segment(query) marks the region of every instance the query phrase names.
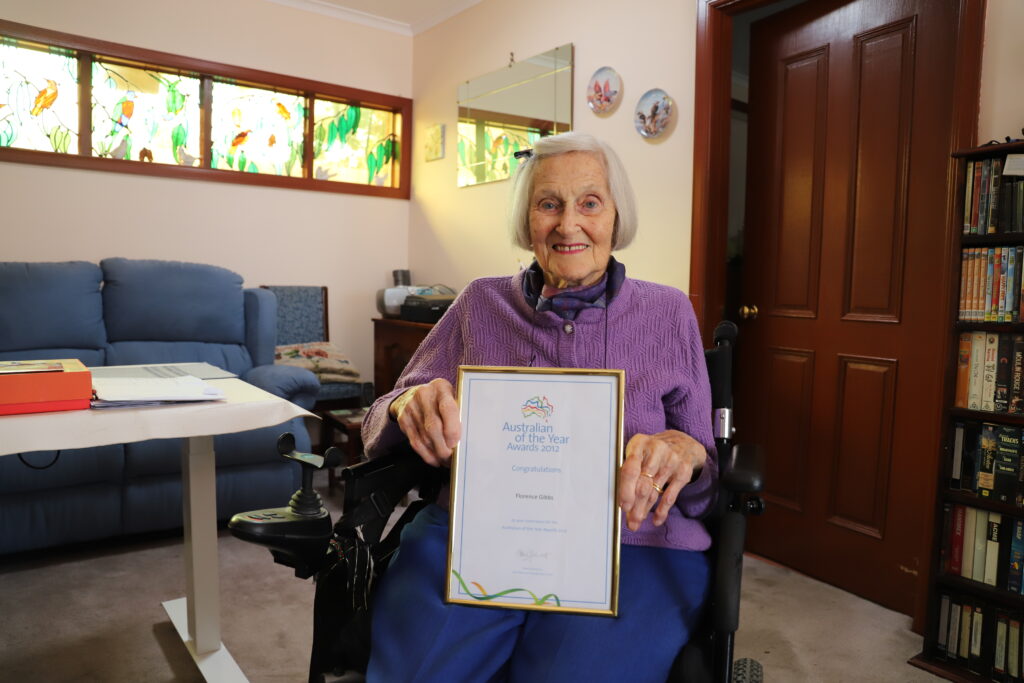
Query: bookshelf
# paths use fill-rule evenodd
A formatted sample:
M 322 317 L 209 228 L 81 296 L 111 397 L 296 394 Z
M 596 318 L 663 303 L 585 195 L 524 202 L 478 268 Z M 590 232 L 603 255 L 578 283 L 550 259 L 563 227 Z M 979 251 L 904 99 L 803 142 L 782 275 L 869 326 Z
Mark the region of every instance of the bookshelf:
M 1024 155 L 1024 141 L 978 147 L 953 153 L 958 163 L 959 190 L 955 218 L 960 234 L 954 257 L 959 286 L 951 306 L 954 357 L 949 360 L 943 448 L 935 513 L 935 542 L 928 588 L 924 648 L 910 663 L 952 681 L 1024 681 L 1024 421 L 1024 176 L 1003 175 L 1008 156 Z

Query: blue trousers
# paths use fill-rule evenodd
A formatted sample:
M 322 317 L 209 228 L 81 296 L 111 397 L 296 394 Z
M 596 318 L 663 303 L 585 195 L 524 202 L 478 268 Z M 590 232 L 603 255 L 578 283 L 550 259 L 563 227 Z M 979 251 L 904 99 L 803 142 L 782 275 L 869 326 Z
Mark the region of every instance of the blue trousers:
M 400 548 L 376 592 L 372 618 L 372 648 L 367 677 L 368 683 L 463 682 L 564 683 L 574 681 L 621 681 L 663 683 L 678 652 L 697 623 L 708 591 L 709 567 L 704 553 L 623 545 L 620 560 L 619 614 L 617 618 L 445 604 L 443 600 L 448 530 L 448 512 L 430 504 L 403 530 Z

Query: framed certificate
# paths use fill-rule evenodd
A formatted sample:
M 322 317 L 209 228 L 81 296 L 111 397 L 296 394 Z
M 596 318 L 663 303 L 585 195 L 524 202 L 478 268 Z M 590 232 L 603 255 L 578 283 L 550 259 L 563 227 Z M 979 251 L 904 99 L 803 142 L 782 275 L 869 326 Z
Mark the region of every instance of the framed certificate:
M 448 603 L 608 615 L 617 615 L 620 524 L 616 486 L 623 449 L 624 371 L 460 366 L 457 387 L 463 432 L 452 462 L 451 510 L 446 595 Z

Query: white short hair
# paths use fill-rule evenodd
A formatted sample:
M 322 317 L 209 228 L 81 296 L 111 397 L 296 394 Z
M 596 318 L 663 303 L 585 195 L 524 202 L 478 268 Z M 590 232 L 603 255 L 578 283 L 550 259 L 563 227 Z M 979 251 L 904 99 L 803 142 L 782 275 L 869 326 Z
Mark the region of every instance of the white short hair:
M 614 150 L 607 144 L 588 134 L 579 132 L 568 132 L 563 134 L 540 138 L 535 144 L 531 156 L 521 161 L 514 176 L 512 201 L 510 209 L 509 225 L 513 241 L 516 245 L 528 250 L 532 249 L 529 221 L 530 205 L 535 170 L 541 159 L 571 152 L 582 152 L 594 154 L 603 161 L 610 193 L 616 207 L 616 215 L 612 243 L 613 250 L 627 247 L 636 235 L 638 224 L 635 196 L 624 167 Z

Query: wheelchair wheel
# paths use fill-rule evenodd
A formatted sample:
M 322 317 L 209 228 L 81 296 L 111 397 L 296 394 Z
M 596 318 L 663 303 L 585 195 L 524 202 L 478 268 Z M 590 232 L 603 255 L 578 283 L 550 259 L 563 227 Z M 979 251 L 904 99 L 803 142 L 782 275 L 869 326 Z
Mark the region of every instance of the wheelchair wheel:
M 758 661 L 747 658 L 742 658 L 737 660 L 733 664 L 733 683 L 763 683 L 763 670 L 762 666 Z

